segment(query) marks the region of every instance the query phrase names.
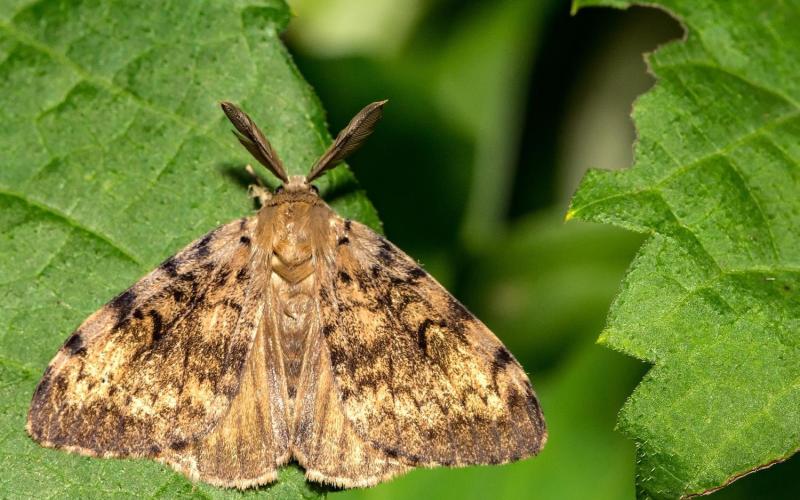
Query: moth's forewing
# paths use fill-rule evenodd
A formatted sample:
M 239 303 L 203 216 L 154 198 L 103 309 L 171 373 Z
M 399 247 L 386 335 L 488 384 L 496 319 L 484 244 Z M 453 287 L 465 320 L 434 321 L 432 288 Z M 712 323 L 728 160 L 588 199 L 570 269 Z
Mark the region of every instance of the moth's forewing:
M 383 460 L 411 466 L 494 464 L 512 461 L 538 453 L 546 441 L 546 429 L 539 403 L 523 369 L 498 339 L 423 269 L 395 246 L 360 223 L 344 221 L 333 214 L 330 234 L 320 242 L 318 262 L 333 262 L 331 266 L 321 266 L 317 274 L 319 278 L 320 343 L 327 351 L 320 362 L 328 364 L 321 371 L 330 370 L 344 417 L 362 441 L 383 454 Z M 351 472 L 354 482 L 361 478 L 358 470 Z
M 286 422 L 272 420 L 269 408 L 281 399 L 268 383 L 266 359 L 247 358 L 251 350 L 264 344 L 256 333 L 264 331 L 263 313 L 268 271 L 253 255 L 255 218 L 246 218 L 226 224 L 195 241 L 89 317 L 66 342 L 49 365 L 33 396 L 26 427 L 31 436 L 43 445 L 93 456 L 146 456 L 165 461 L 191 477 L 225 486 L 243 486 L 273 481 L 278 464 L 288 460 L 288 433 L 279 428 Z

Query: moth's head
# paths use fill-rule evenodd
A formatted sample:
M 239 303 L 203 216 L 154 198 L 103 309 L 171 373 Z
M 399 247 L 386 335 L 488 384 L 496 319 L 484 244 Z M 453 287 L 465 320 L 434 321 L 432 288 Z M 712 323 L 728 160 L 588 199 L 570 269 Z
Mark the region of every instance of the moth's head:
M 312 185 L 307 179 L 306 176 L 298 175 L 289 176 L 288 182 L 276 187 L 275 194 L 280 194 L 284 193 L 289 194 L 311 194 L 318 195 L 319 193 L 317 187 Z
M 311 182 L 342 162 L 346 157 L 360 147 L 374 129 L 375 125 L 382 115 L 382 109 L 387 100 L 370 103 L 360 111 L 337 136 L 333 143 L 314 164 L 306 176 L 288 175 L 279 158 L 267 139 L 248 115 L 230 102 L 222 102 L 221 107 L 235 128 L 234 133 L 242 145 L 264 166 L 284 183 L 276 190 L 276 194 L 284 193 L 315 193 L 316 189 Z

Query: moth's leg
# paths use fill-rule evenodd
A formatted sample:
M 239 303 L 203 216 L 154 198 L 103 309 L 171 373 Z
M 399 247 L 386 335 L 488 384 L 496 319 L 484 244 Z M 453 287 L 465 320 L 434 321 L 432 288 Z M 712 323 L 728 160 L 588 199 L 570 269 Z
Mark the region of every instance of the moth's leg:
M 272 193 L 269 190 L 263 183 L 258 175 L 256 174 L 251 165 L 247 164 L 245 170 L 255 179 L 255 184 L 250 184 L 248 187 L 248 195 L 252 198 L 258 199 L 259 205 L 264 206 L 266 202 L 272 197 Z

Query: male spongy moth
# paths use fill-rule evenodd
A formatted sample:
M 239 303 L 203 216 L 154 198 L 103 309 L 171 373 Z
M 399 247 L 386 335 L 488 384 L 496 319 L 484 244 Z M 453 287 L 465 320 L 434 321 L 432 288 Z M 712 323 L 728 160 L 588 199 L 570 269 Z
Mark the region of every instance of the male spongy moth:
M 291 460 L 300 463 L 310 480 L 346 487 L 371 486 L 417 466 L 499 464 L 537 454 L 546 442 L 546 429 L 538 401 L 524 370 L 498 339 L 410 257 L 364 225 L 338 216 L 319 196 L 312 182 L 360 146 L 381 116 L 384 101 L 372 103 L 357 114 L 306 176 L 288 176 L 275 151 L 253 121 L 232 103 L 221 103 L 241 144 L 284 183 L 273 193 L 257 188 L 263 205 L 257 214 L 220 226 L 184 248 L 85 320 L 60 349 L 47 368 L 32 398 L 26 431 L 42 445 L 100 457 L 150 457 L 168 464 L 192 479 L 226 487 L 246 488 L 275 481 L 278 468 Z

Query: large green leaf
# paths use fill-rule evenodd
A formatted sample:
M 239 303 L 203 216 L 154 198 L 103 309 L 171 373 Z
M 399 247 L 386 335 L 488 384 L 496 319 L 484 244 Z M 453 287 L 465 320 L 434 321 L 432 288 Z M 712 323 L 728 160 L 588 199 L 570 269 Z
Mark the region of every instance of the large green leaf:
M 278 36 L 290 17 L 283 1 L 161 1 L 156 8 L 146 2 L 20 1 L 0 1 L 0 317 L 0 497 L 224 496 L 232 493 L 200 485 L 195 487 L 168 469 L 147 460 L 93 460 L 39 447 L 25 435 L 24 424 L 29 398 L 44 367 L 70 331 L 98 307 L 177 249 L 219 224 L 248 213 L 254 207 L 247 197 L 242 166 L 251 159 L 235 140 L 216 102 L 225 99 L 238 102 L 256 118 L 293 174 L 305 171 L 330 140 L 318 101 L 293 64 Z M 377 216 L 345 167 L 320 181 L 323 193 L 343 215 L 379 226 Z M 263 490 L 275 496 L 318 496 L 296 469 L 286 469 L 277 487 Z
M 759 468 L 787 458 L 800 448 L 800 169 L 800 4 L 796 1 L 772 2 L 692 0 L 662 0 L 655 2 L 681 18 L 687 31 L 687 40 L 666 45 L 648 58 L 658 85 L 638 101 L 633 112 L 638 132 L 634 167 L 622 172 L 589 172 L 576 194 L 568 216 L 613 224 L 651 235 L 636 259 L 613 306 L 601 342 L 654 365 L 622 410 L 618 426 L 637 442 L 637 484 L 641 497 L 669 498 L 708 492 Z M 609 0 L 579 0 L 576 6 L 600 4 L 624 7 L 628 2 Z

